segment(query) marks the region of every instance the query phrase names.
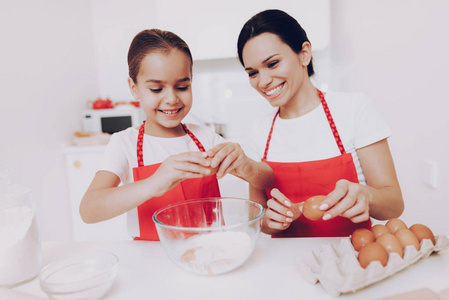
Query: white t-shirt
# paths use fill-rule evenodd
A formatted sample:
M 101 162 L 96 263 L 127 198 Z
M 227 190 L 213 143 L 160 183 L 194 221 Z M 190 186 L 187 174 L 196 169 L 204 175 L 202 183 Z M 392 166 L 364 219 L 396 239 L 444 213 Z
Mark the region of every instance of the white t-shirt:
M 302 116 L 291 119 L 282 119 L 278 116 L 275 122 L 267 157 L 267 161 L 278 162 L 301 162 L 319 160 L 335 157 L 341 154 L 335 140 L 322 106 L 320 104 L 317 108 Z M 382 116 L 369 99 L 362 94 L 356 93 L 328 92 L 325 98 L 346 152 L 352 154 L 360 184 L 367 184 L 357 155 L 356 150 L 391 136 L 391 131 Z M 247 143 L 244 148 L 247 155 L 256 161 L 260 161 L 263 157 L 268 136 L 274 116 L 279 108 L 275 108 L 256 122 Z
M 134 182 L 132 169 L 138 166 L 137 157 L 137 148 L 138 128 L 131 127 L 122 131 L 113 134 L 110 139 L 101 162 L 99 169 L 111 172 L 118 176 L 123 184 Z M 143 141 L 143 155 L 144 165 L 151 165 L 161 163 L 169 156 L 185 152 L 200 150 L 189 135 L 173 138 L 166 138 L 156 137 L 145 134 Z M 206 150 L 206 151 L 225 141 L 221 136 L 217 134 L 207 127 L 196 124 L 186 124 L 188 129 L 196 136 Z M 133 237 L 140 235 L 138 220 L 137 207 L 127 213 L 127 225 L 129 234 Z

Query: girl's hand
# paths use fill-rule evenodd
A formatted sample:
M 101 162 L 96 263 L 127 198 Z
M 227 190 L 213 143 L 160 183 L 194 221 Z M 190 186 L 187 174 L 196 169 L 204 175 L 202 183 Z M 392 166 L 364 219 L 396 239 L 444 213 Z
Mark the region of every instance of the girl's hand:
M 217 145 L 208 151 L 207 152 L 208 157 L 212 157 L 210 168 L 214 168 L 219 167 L 217 173 L 217 178 L 221 178 L 228 173 L 235 172 L 238 177 L 239 172 L 243 172 L 244 167 L 246 163 L 247 158 L 244 152 L 241 147 L 238 143 L 226 142 Z
M 327 220 L 337 216 L 342 216 L 348 218 L 355 223 L 359 223 L 370 219 L 369 210 L 370 199 L 373 197 L 369 189 L 362 185 L 345 180 L 342 179 L 337 182 L 334 190 L 328 194 L 326 198 L 322 203 L 320 207 L 321 210 L 327 210 L 323 217 L 323 220 Z
M 156 184 L 159 188 L 155 196 L 161 196 L 185 179 L 195 178 L 199 178 L 210 175 L 212 171 L 210 167 L 210 160 L 207 159 L 207 154 L 203 152 L 187 152 L 170 156 L 161 164 L 157 170 L 149 179 L 156 182 Z
M 267 208 L 265 214 L 266 223 L 269 228 L 279 230 L 285 230 L 290 226 L 292 222 L 301 216 L 300 205 L 292 202 L 276 188 L 273 188 L 270 193 L 273 198 L 267 201 Z

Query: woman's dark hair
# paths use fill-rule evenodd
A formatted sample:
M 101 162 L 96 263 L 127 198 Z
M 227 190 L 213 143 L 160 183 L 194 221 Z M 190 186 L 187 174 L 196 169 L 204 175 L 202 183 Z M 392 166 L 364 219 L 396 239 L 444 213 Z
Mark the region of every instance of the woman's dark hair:
M 144 30 L 137 34 L 132 41 L 128 53 L 128 57 L 129 77 L 137 84 L 137 77 L 140 68 L 141 62 L 146 55 L 153 52 L 158 52 L 167 53 L 173 49 L 177 49 L 185 53 L 188 57 L 190 61 L 190 71 L 192 72 L 193 59 L 189 48 L 185 41 L 183 40 L 177 35 L 171 32 L 157 29 L 151 29 L 147 30 Z
M 310 42 L 305 31 L 295 19 L 283 11 L 279 10 L 265 10 L 255 15 L 245 23 L 239 35 L 238 40 L 237 47 L 239 59 L 242 65 L 244 66 L 242 55 L 242 52 L 245 45 L 250 39 L 266 32 L 271 33 L 276 35 L 296 53 L 300 53 L 304 42 Z M 307 67 L 309 77 L 314 74 L 312 59 Z

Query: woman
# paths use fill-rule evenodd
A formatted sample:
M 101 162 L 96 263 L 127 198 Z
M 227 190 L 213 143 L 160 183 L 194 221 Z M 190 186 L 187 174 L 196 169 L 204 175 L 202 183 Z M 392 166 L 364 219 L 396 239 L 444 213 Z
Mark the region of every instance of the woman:
M 359 94 L 329 92 L 325 95 L 315 88 L 310 79 L 314 73 L 311 53 L 312 47 L 305 32 L 294 18 L 281 10 L 266 10 L 255 15 L 243 26 L 238 39 L 238 53 L 240 61 L 248 75 L 251 85 L 278 110 L 260 119 L 256 125 L 257 131 L 253 133 L 251 147 L 258 157 L 269 164 L 275 173 L 275 188 L 265 192 L 250 187 L 251 198 L 267 207 L 262 231 L 277 237 L 348 236 L 357 228 L 371 226 L 370 217 L 383 220 L 400 216 L 404 208 L 402 197 L 387 139 L 391 132 L 387 125 L 368 99 Z M 302 215 L 302 202 L 315 195 L 327 195 L 319 208 L 325 212 L 321 221 L 310 221 Z

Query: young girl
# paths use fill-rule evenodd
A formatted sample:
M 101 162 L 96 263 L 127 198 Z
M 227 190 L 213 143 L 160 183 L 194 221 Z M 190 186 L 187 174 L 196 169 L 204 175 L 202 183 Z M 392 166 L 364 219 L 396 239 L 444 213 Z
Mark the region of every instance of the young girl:
M 360 94 L 328 92 L 325 96 L 313 86 L 310 78 L 314 73 L 311 54 L 312 48 L 305 32 L 295 19 L 283 11 L 267 10 L 255 15 L 243 26 L 238 39 L 238 53 L 240 61 L 247 73 L 251 84 L 276 110 L 261 119 L 256 125 L 257 130 L 252 136 L 254 158 L 267 162 L 273 169 L 275 176 L 275 189 L 265 192 L 250 188 L 251 198 L 267 207 L 262 230 L 277 237 L 324 236 L 348 236 L 358 227 L 370 227 L 370 217 L 383 220 L 401 216 L 404 206 L 402 197 L 387 139 L 391 131 L 370 101 Z M 311 221 L 302 216 L 302 202 L 315 195 L 327 196 L 319 208 L 325 212 L 323 220 Z
M 128 83 L 133 97 L 139 101 L 146 115 L 146 120 L 140 128 L 129 128 L 112 135 L 101 166 L 81 201 L 80 212 L 82 218 L 87 224 L 106 220 L 127 212 L 128 230 L 133 239 L 159 240 L 152 217 L 153 213 L 158 209 L 172 203 L 190 199 L 220 196 L 217 178 L 223 177 L 226 173 L 230 173 L 249 182 L 254 189 L 263 189 L 272 185 L 273 175 L 271 168 L 267 164 L 249 159 L 238 144 L 227 142 L 220 136 L 204 126 L 192 124 L 187 125 L 180 123 L 188 113 L 192 105 L 192 56 L 186 43 L 173 33 L 156 29 L 142 31 L 133 39 L 128 54 L 129 76 Z

